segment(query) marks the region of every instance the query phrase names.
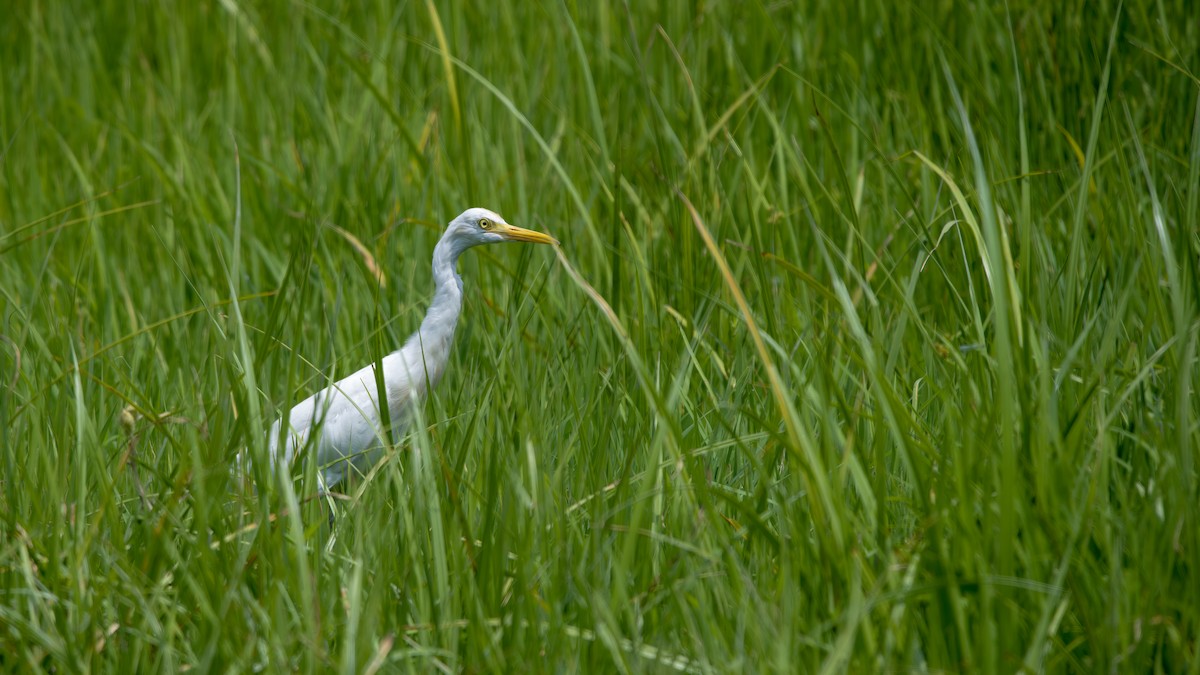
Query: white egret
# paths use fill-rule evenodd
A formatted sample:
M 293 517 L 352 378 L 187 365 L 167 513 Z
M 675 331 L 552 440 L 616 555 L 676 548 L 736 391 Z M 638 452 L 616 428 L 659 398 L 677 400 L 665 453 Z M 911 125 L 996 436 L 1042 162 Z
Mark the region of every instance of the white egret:
M 437 384 L 446 368 L 462 304 L 462 281 L 457 271 L 457 259 L 466 249 L 479 245 L 512 241 L 554 244 L 558 242 L 548 235 L 511 225 L 493 211 L 473 207 L 452 220 L 434 250 L 431 264 L 436 293 L 418 330 L 409 337 L 402 348 L 382 358 L 384 393 L 395 440 L 400 438 L 413 406 L 422 403 L 429 389 Z M 287 434 L 280 434 L 281 418 L 272 425 L 268 443 L 272 468 L 282 461 L 287 466 L 303 455 L 310 442 L 315 444 L 315 458 L 326 490 L 339 482 L 352 470 L 364 472 L 378 460 L 384 444 L 375 363 L 370 364 L 295 405 L 287 416 Z

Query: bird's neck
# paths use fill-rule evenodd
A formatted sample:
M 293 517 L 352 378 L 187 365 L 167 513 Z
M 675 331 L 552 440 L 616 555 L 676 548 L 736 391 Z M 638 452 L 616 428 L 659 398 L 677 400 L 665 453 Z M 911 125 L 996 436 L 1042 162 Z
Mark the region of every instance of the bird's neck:
M 456 270 L 458 258 L 462 251 L 451 242 L 447 237 L 443 237 L 434 250 L 432 268 L 435 287 L 435 294 L 420 328 L 420 334 L 424 343 L 445 341 L 447 350 L 454 332 L 462 304 L 462 281 Z
M 433 276 L 437 292 L 441 293 L 444 289 L 449 288 L 457 292 L 461 293 L 462 284 L 456 268 L 458 259 L 463 250 L 452 241 L 448 235 L 441 238 L 434 250 L 432 264 Z

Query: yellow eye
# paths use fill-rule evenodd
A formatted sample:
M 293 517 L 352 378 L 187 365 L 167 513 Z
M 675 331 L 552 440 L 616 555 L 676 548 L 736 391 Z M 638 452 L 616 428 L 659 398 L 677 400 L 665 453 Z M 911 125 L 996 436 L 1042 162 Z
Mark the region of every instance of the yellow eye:
M 486 218 L 482 218 L 479 222 L 481 228 L 486 231 L 492 229 L 493 224 L 490 220 Z

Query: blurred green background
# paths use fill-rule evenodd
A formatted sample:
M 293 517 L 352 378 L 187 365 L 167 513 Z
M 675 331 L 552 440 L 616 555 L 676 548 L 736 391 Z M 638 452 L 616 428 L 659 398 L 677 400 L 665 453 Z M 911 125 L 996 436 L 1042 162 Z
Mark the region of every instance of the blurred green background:
M 0 17 L 0 661 L 5 670 L 460 672 L 1200 672 L 1197 350 L 1200 152 L 1200 23 L 1191 2 L 627 2 L 16 1 Z M 496 246 L 463 257 L 466 302 L 449 371 L 409 438 L 332 504 L 316 499 L 311 466 L 289 487 L 245 492 L 228 470 L 240 449 L 258 452 L 278 411 L 400 345 L 430 299 L 429 257 L 446 221 L 475 205 L 560 238 L 563 248 Z

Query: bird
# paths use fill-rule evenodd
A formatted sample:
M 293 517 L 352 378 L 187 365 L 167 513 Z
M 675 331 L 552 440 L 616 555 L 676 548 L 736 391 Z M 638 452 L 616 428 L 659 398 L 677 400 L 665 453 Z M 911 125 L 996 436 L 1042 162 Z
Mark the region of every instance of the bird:
M 441 378 L 447 366 L 463 301 L 463 281 L 456 268 L 460 255 L 474 246 L 507 242 L 522 242 L 557 245 L 558 241 L 547 234 L 514 226 L 492 210 L 471 207 L 452 220 L 433 250 L 432 275 L 436 292 L 418 329 L 405 342 L 402 347 L 309 396 L 272 424 L 267 444 L 272 472 L 281 466 L 289 468 L 299 458 L 307 454 L 310 443 L 315 446 L 315 462 L 325 492 L 354 472 L 362 475 L 379 460 L 386 442 L 375 368 L 381 364 L 384 395 L 394 440 L 401 438 L 415 406 L 419 406 Z

